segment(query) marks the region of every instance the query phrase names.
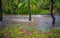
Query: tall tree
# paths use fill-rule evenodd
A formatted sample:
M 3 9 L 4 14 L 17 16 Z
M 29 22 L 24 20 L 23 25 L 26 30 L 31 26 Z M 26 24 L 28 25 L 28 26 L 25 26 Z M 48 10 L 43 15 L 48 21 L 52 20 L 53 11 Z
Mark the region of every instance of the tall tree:
M 29 21 L 31 21 L 31 12 L 30 9 L 31 11 L 30 6 L 30 0 L 28 0 L 28 9 L 29 17 Z
M 53 12 L 54 0 L 51 0 L 51 16 L 53 20 L 53 22 L 52 23 L 54 28 L 55 22 L 55 18 L 53 14 Z
M 0 0 L 0 21 L 2 21 L 2 0 Z

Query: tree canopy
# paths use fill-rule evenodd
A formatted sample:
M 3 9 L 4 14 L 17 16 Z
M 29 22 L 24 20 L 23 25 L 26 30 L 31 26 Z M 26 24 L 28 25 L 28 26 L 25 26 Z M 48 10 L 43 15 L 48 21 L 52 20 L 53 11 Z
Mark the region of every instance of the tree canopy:
M 28 0 L 2 0 L 2 6 L 3 14 L 28 14 Z M 50 12 L 50 0 L 30 0 L 30 9 L 32 14 L 49 14 Z M 59 6 L 60 0 L 54 0 L 54 12 L 56 15 L 56 11 L 59 15 L 60 13 L 59 14 L 60 11 L 60 4 Z

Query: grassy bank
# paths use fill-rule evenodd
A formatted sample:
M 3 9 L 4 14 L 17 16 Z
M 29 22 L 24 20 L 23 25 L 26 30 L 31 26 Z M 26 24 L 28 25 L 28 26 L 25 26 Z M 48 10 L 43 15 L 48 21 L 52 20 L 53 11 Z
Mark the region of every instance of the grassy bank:
M 32 29 L 28 29 L 30 30 L 22 29 L 24 28 L 20 25 L 16 25 L 18 26 L 8 26 L 1 29 L 0 30 L 0 37 L 3 38 L 49 38 L 47 37 L 55 38 L 59 38 L 60 36 L 59 31 L 60 33 L 60 29 L 53 29 L 50 31 L 45 33 L 40 30 Z

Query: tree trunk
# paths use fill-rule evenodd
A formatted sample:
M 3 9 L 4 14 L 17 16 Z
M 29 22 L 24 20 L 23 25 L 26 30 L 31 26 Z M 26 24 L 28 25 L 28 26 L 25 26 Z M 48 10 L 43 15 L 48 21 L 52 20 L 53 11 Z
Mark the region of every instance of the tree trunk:
M 0 0 L 0 21 L 2 21 L 2 0 Z
M 31 21 L 31 12 L 30 9 L 31 11 L 30 6 L 30 0 L 28 0 L 28 9 L 29 17 L 29 21 Z
M 55 24 L 55 18 L 53 14 L 53 8 L 54 2 L 55 1 L 51 0 L 51 16 L 53 20 L 52 23 L 53 27 L 52 25 L 53 28 Z

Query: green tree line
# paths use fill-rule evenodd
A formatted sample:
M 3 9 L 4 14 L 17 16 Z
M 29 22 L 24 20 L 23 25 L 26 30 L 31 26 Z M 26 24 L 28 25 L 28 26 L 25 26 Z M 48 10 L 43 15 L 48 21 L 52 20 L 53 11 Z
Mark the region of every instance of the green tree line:
M 28 14 L 28 0 L 2 0 L 2 11 L 4 15 L 9 14 Z M 49 14 L 50 12 L 50 0 L 30 0 L 30 9 L 32 14 Z M 60 0 L 54 0 L 54 14 L 57 13 L 55 14 L 60 14 L 59 11 L 60 13 L 60 7 L 59 3 L 60 5 Z

